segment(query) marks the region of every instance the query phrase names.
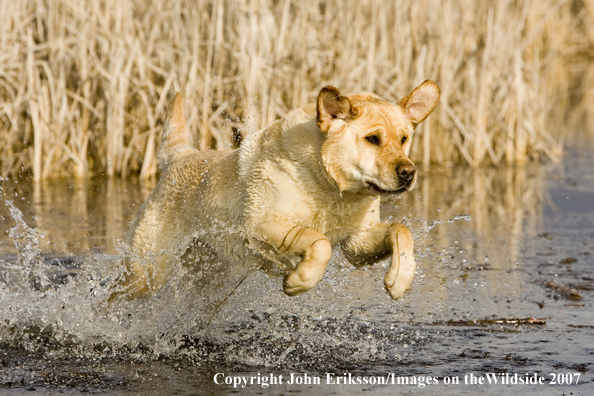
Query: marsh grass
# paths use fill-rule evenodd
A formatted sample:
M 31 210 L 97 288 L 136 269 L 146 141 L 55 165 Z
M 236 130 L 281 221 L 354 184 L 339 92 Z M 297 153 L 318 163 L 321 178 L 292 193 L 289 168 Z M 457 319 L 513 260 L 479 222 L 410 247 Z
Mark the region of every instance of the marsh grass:
M 438 82 L 442 90 L 442 101 L 428 121 L 418 128 L 411 155 L 418 163 L 465 163 L 475 166 L 559 158 L 569 123 L 580 125 L 591 116 L 594 74 L 587 64 L 594 51 L 594 1 L 485 1 L 443 0 L 390 1 L 254 0 L 220 1 L 152 0 L 148 1 L 0 0 L 0 175 L 32 173 L 35 180 L 71 175 L 138 175 L 145 180 L 156 177 L 156 157 L 166 105 L 176 91 L 186 94 L 190 126 L 200 149 L 236 146 L 238 137 L 267 125 L 294 108 L 314 100 L 321 86 L 333 84 L 345 92 L 370 91 L 395 102 L 426 78 Z

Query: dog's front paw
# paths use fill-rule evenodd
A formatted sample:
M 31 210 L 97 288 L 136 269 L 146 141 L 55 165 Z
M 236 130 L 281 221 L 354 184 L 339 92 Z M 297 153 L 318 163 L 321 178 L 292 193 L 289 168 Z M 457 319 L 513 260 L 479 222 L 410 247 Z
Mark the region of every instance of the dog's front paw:
M 291 297 L 305 292 L 312 288 L 322 279 L 328 262 L 332 253 L 332 248 L 330 242 L 325 238 L 321 238 L 317 240 L 306 250 L 304 260 L 297 265 L 296 269 L 287 275 L 284 281 L 284 292 Z
M 414 258 L 413 245 L 413 239 L 412 234 L 408 228 L 401 224 L 393 224 L 389 232 L 390 242 L 392 249 L 392 255 L 391 264 L 384 280 L 385 286 L 393 299 L 397 299 L 403 296 L 405 292 L 409 287 L 412 282 L 414 275 L 416 266 Z
M 414 276 L 414 261 L 412 271 L 406 274 L 401 274 L 395 278 L 390 278 L 388 273 L 386 276 L 385 279 L 385 285 L 392 299 L 397 299 L 403 296 L 408 288 L 409 288 Z
M 397 299 L 403 296 L 406 291 L 410 286 L 414 277 L 416 265 L 411 251 L 411 254 L 401 253 L 399 257 L 393 257 L 391 267 L 385 277 L 384 282 L 392 299 Z
M 318 283 L 319 279 L 310 277 L 304 276 L 297 271 L 299 270 L 295 270 L 288 274 L 285 278 L 283 288 L 284 293 L 290 296 L 295 296 L 306 292 L 312 288 Z

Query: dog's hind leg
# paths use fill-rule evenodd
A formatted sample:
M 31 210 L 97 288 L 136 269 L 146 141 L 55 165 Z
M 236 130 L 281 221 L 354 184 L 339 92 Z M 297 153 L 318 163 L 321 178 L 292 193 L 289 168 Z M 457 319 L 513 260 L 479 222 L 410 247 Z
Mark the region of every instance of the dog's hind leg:
M 110 299 L 122 295 L 128 298 L 134 298 L 152 294 L 159 290 L 167 283 L 175 267 L 175 260 L 182 255 L 185 244 L 183 238 L 185 231 L 176 217 L 168 217 L 163 210 L 157 210 L 158 205 L 148 205 L 135 228 L 131 245 L 133 256 L 126 259 L 127 269 L 118 282 L 115 293 Z
M 302 227 L 286 221 L 275 220 L 261 223 L 254 227 L 257 235 L 266 243 L 278 249 L 281 253 L 302 255 L 303 259 L 292 272 L 287 275 L 284 282 L 284 292 L 291 296 L 300 294 L 313 288 L 322 278 L 331 255 L 332 251 L 330 242 L 326 236 L 310 228 Z
M 171 275 L 171 255 L 163 254 L 156 257 L 144 257 L 139 260 L 134 259 L 129 261 L 127 273 L 123 276 L 119 285 L 119 290 L 115 292 L 112 298 L 122 295 L 128 298 L 135 298 L 153 294 L 165 284 Z
M 408 228 L 402 224 L 381 223 L 372 228 L 351 236 L 342 243 L 342 247 L 348 260 L 355 264 L 365 264 L 374 262 L 392 253 L 391 265 L 384 279 L 385 286 L 393 299 L 401 298 L 412 282 L 416 266 L 414 258 L 412 234 Z
M 110 300 L 120 295 L 135 297 L 152 293 L 161 288 L 169 279 L 172 269 L 172 262 L 178 254 L 174 250 L 182 246 L 187 233 L 185 222 L 174 202 L 179 199 L 180 187 L 184 182 L 183 178 L 185 165 L 196 151 L 193 145 L 193 139 L 186 126 L 186 122 L 183 96 L 178 92 L 169 105 L 167 117 L 163 128 L 161 149 L 158 156 L 159 165 L 162 172 L 161 179 L 146 201 L 132 225 L 129 241 L 136 258 L 127 259 L 128 271 L 120 279 Z

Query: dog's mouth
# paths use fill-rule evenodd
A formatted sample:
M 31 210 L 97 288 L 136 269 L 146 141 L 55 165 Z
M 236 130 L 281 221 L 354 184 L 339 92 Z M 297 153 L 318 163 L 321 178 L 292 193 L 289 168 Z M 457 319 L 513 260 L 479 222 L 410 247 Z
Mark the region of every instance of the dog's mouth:
M 403 186 L 398 188 L 394 190 L 386 190 L 381 188 L 377 185 L 371 181 L 367 181 L 367 185 L 373 190 L 381 194 L 400 194 L 406 191 L 406 186 Z

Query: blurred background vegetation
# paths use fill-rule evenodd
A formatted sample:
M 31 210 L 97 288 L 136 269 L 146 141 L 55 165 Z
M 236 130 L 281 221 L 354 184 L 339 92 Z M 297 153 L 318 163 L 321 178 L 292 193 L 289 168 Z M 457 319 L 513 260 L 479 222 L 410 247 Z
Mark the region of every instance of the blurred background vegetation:
M 466 163 L 474 167 L 559 158 L 569 134 L 593 134 L 594 104 L 594 0 L 525 1 L 423 0 L 400 1 L 382 0 L 235 0 L 141 0 L 0 0 L 0 176 L 31 174 L 37 180 L 67 176 L 119 175 L 153 179 L 157 173 L 156 159 L 165 109 L 176 90 L 186 95 L 189 123 L 201 150 L 236 146 L 241 136 L 267 125 L 296 107 L 314 101 L 320 88 L 331 83 L 345 92 L 368 91 L 395 102 L 426 78 L 436 81 L 443 91 L 440 104 L 428 121 L 418 127 L 410 157 L 422 165 Z

